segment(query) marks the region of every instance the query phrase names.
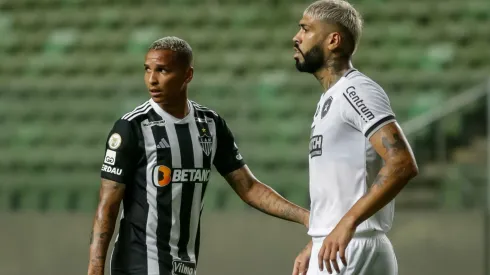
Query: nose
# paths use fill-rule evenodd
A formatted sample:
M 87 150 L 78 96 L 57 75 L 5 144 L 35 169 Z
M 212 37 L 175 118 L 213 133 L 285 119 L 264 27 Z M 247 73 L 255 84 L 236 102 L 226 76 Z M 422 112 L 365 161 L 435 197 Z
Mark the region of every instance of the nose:
M 151 72 L 149 78 L 149 84 L 154 85 L 158 84 L 158 82 L 157 77 L 156 77 L 154 72 Z
M 301 44 L 300 34 L 299 32 L 293 37 L 292 41 L 293 39 L 294 46 Z

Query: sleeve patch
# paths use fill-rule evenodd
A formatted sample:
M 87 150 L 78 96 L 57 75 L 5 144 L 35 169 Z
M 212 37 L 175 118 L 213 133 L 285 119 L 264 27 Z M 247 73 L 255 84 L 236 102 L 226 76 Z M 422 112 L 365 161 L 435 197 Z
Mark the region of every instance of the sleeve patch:
M 119 148 L 122 142 L 122 140 L 121 136 L 117 133 L 113 133 L 110 137 L 108 141 L 108 145 L 110 149 L 115 150 Z

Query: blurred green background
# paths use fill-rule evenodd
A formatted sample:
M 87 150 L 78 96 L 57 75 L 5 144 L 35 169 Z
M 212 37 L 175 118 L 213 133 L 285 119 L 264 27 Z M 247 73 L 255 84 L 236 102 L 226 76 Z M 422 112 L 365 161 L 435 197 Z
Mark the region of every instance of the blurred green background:
M 215 110 L 225 118 L 234 133 L 243 156 L 257 177 L 297 204 L 308 207 L 307 150 L 311 120 L 322 89 L 314 78 L 297 72 L 294 66 L 292 40 L 303 11 L 311 1 L 261 0 L 172 0 L 168 1 L 92 0 L 0 0 L 0 204 L 0 218 L 4 233 L 0 237 L 0 275 L 41 274 L 85 274 L 91 221 L 98 197 L 99 176 L 107 134 L 116 119 L 148 98 L 142 77 L 144 55 L 150 43 L 163 36 L 174 35 L 187 40 L 193 48 L 195 56 L 195 76 L 189 89 L 190 98 Z M 365 27 L 359 50 L 354 57 L 354 65 L 381 85 L 389 95 L 392 106 L 414 149 L 422 173 L 397 197 L 397 212 L 391 237 L 398 257 L 401 274 L 483 274 L 484 262 L 490 260 L 484 253 L 483 209 L 485 205 L 487 173 L 486 94 L 490 89 L 490 2 L 486 0 L 351 0 L 364 17 Z M 290 274 L 295 255 L 309 239 L 301 227 L 265 217 L 243 204 L 215 172 L 207 192 L 203 223 L 202 259 L 199 274 Z

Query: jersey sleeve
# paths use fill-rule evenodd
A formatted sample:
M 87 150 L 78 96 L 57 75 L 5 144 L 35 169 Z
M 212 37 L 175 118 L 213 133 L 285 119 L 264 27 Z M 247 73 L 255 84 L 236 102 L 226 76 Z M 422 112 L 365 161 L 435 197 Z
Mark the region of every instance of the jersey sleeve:
M 129 183 L 136 167 L 136 159 L 135 155 L 137 146 L 137 141 L 130 122 L 129 121 L 120 119 L 115 123 L 106 140 L 105 153 L 102 166 L 101 173 L 102 178 L 125 184 Z
M 378 130 L 385 125 L 396 120 L 394 112 L 392 110 L 388 96 L 380 86 L 374 83 L 365 81 L 367 82 L 356 83 L 346 88 L 343 94 L 345 101 L 343 105 L 342 116 L 345 122 L 346 122 L 356 129 L 363 133 L 366 138 L 368 139 Z
M 216 121 L 217 148 L 213 164 L 221 175 L 224 176 L 246 165 L 239 151 L 237 146 L 233 135 L 231 131 L 228 127 L 224 119 L 219 117 Z

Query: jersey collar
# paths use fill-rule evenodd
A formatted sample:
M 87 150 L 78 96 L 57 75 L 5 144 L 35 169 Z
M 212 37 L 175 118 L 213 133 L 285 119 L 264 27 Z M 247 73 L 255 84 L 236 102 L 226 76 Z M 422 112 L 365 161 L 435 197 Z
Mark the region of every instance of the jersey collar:
M 334 91 L 336 87 L 340 85 L 347 77 L 350 74 L 355 71 L 357 71 L 358 70 L 354 68 L 350 68 L 352 69 L 347 70 L 339 80 L 331 87 L 322 94 L 322 97 L 330 91 Z
M 187 102 L 189 108 L 189 112 L 185 117 L 181 119 L 177 118 L 166 112 L 155 102 L 151 98 L 149 101 L 152 107 L 158 115 L 160 115 L 163 119 L 171 122 L 177 124 L 182 124 L 187 123 L 192 120 L 194 119 L 194 108 L 190 101 L 188 99 Z

